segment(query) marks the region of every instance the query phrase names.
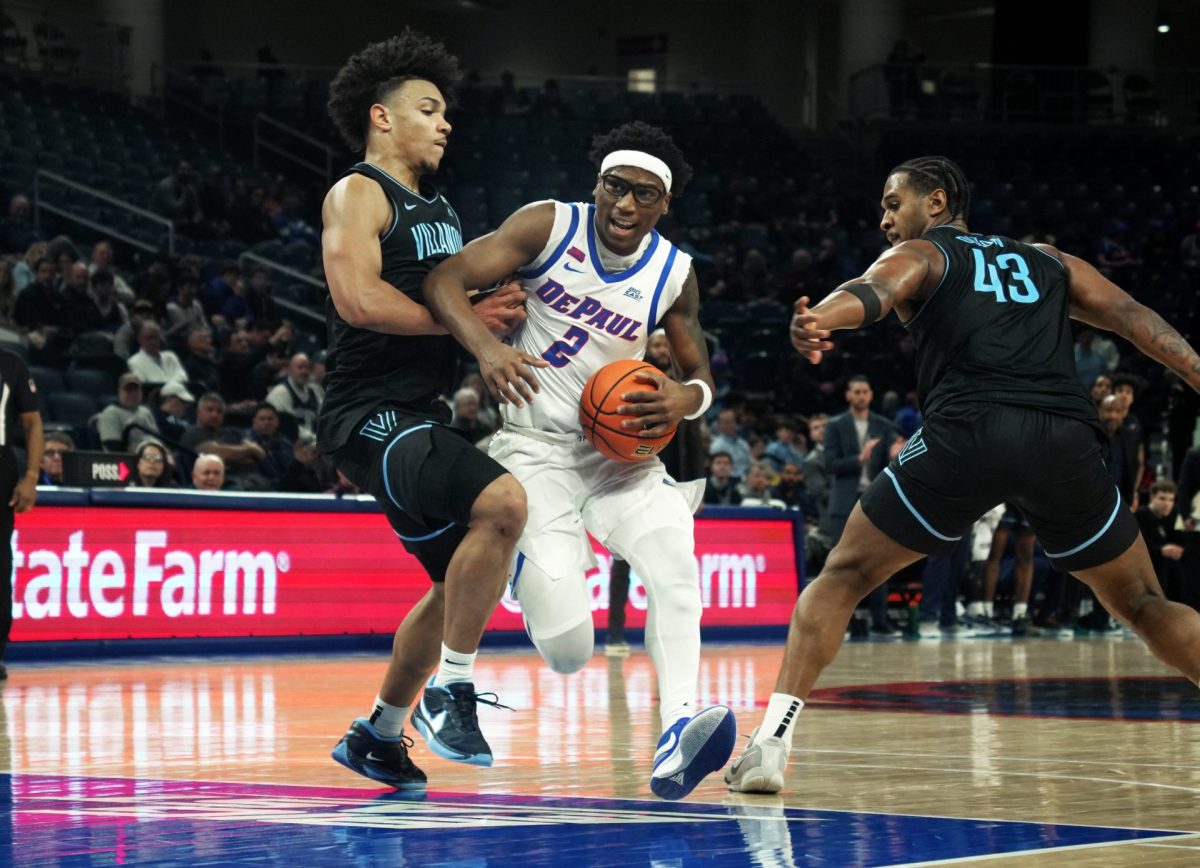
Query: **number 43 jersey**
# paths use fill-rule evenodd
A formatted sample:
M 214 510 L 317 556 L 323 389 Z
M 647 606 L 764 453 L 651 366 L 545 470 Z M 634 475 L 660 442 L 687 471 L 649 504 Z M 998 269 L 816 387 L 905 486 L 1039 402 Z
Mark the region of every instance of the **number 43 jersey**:
M 623 272 L 607 273 L 600 261 L 594 205 L 554 202 L 555 220 L 546 248 L 516 275 L 528 294 L 526 321 L 510 341 L 515 346 L 550 363 L 550 367 L 532 369 L 541 387 L 532 405 L 519 408 L 505 404 L 502 409 L 506 424 L 563 434 L 580 432 L 578 416 L 579 402 L 585 384 L 594 372 L 612 361 L 644 358 L 648 337 L 678 297 L 691 267 L 691 258 L 652 230 L 639 258 Z
M 1098 424 L 1097 413 L 1077 374 L 1069 318 L 1069 293 L 1065 267 L 1056 257 L 1036 247 L 1006 237 L 966 232 L 947 224 L 928 231 L 922 238 L 937 246 L 945 258 L 945 275 L 906 324 L 917 346 L 918 390 L 925 415 L 958 401 L 982 401 L 1036 408 Z

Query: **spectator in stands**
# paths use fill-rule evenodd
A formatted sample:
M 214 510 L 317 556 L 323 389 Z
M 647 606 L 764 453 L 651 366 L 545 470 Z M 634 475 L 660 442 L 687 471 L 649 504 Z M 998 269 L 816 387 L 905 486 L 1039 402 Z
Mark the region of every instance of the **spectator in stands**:
M 781 509 L 787 508 L 785 502 L 774 497 L 770 480 L 772 472 L 770 465 L 762 461 L 756 461 L 751 464 L 747 479 L 743 483 L 741 490 L 741 506 L 750 507 L 767 507 Z
M 1096 406 L 1098 414 L 1103 399 L 1113 394 L 1113 387 L 1112 378 L 1106 373 L 1099 375 L 1093 380 L 1089 391 L 1092 402 Z
M 129 370 L 137 375 L 144 384 L 163 384 L 171 382 L 185 384 L 188 380 L 188 374 L 179 358 L 173 351 L 162 349 L 163 337 L 161 328 L 157 322 L 144 322 L 138 332 L 139 351 L 129 358 L 128 363 Z
M 192 329 L 188 335 L 183 361 L 183 366 L 186 373 L 188 382 L 207 392 L 221 392 L 223 384 L 222 371 L 215 358 L 212 335 L 210 329 L 203 324 Z
M 784 465 L 791 463 L 799 466 L 803 463 L 805 455 L 805 444 L 801 434 L 798 441 L 797 425 L 794 419 L 784 416 L 780 416 L 776 424 L 775 433 L 775 439 L 765 446 L 764 458 L 771 466 L 774 473 L 778 474 Z
M 813 497 L 806 491 L 803 467 L 794 463 L 787 463 L 781 469 L 778 482 L 771 491 L 771 496 L 783 502 L 787 508 L 801 511 L 805 518 L 806 524 L 815 524 L 819 518 L 819 511 Z
M 834 545 L 840 539 L 850 514 L 862 493 L 887 464 L 890 446 L 899 440 L 894 427 L 888 419 L 870 410 L 874 392 L 867 378 L 858 374 L 849 380 L 845 393 L 848 411 L 829 420 L 825 433 L 825 449 L 826 465 L 831 478 L 831 489 L 827 509 L 822 517 L 821 532 Z M 893 634 L 897 632 L 886 617 L 887 586 L 885 582 L 865 599 L 870 607 L 872 633 Z
M 159 390 L 159 405 L 154 414 L 160 431 L 165 439 L 174 446 L 178 446 L 186 433 L 191 427 L 188 418 L 196 399 L 192 393 L 181 383 L 168 383 Z
M 287 466 L 280 490 L 292 492 L 319 493 L 327 491 L 335 482 L 336 472 L 329 458 L 318 454 L 316 436 L 302 433 L 293 444 L 293 461 Z
M 902 404 L 896 412 L 894 418 L 894 423 L 899 435 L 905 439 L 913 436 L 922 425 L 922 419 L 917 392 L 913 390 L 906 393 Z
M 710 458 L 718 452 L 724 453 L 730 457 L 732 462 L 732 474 L 740 481 L 748 474 L 751 458 L 751 451 L 749 443 L 739 435 L 736 411 L 727 407 L 718 412 L 716 430 L 712 438 L 709 452 Z
M 456 391 L 452 400 L 453 416 L 449 426 L 465 433 L 472 442 L 477 443 L 495 432 L 480 424 L 478 416 L 479 404 L 477 393 L 469 388 L 463 387 Z
M 142 405 L 142 383 L 135 373 L 124 373 L 118 380 L 116 402 L 105 407 L 96 417 L 97 429 L 103 448 L 108 451 L 119 452 L 134 448 L 148 437 L 158 437 L 160 432 L 153 414 L 149 408 Z
M 0 254 L 18 253 L 26 250 L 36 242 L 44 240 L 44 237 L 32 220 L 32 209 L 30 201 L 25 195 L 15 194 L 9 201 L 7 218 L 0 225 Z
M 222 458 L 226 480 L 230 487 L 239 490 L 267 491 L 270 483 L 260 467 L 267 457 L 264 450 L 257 444 L 249 441 L 238 430 L 224 426 L 226 406 L 224 399 L 218 394 L 209 392 L 201 396 L 197 406 L 195 427 L 186 432 L 182 440 L 183 447 L 197 453 L 217 455 Z
M 112 243 L 107 240 L 102 240 L 94 244 L 91 255 L 91 260 L 88 266 L 89 272 L 94 276 L 97 271 L 106 271 L 112 275 L 115 293 L 117 300 L 127 307 L 133 304 L 135 297 L 134 291 L 114 265 L 114 249 Z
M 829 485 L 825 459 L 824 442 L 828 418 L 825 413 L 812 415 L 808 422 L 810 449 L 801 465 L 805 482 L 805 489 L 817 508 L 816 521 L 824 514 L 828 499 Z
M 32 347 L 49 355 L 65 348 L 68 340 L 66 326 L 69 320 L 67 310 L 55 286 L 55 265 L 49 257 L 42 257 L 35 265 L 35 281 L 17 295 L 14 314 L 15 323 L 28 331 L 28 338 Z
M 68 433 L 57 431 L 51 431 L 44 434 L 44 448 L 41 461 L 41 471 L 38 481 L 38 485 L 50 485 L 55 486 L 62 485 L 63 469 L 63 454 L 69 451 L 74 451 L 75 445 L 72 437 Z
M 299 428 L 303 433 L 315 433 L 317 414 L 324 399 L 324 389 L 311 381 L 311 364 L 308 356 L 303 353 L 296 353 L 290 358 L 285 378 L 267 393 L 266 401 L 281 412 L 288 413 L 296 419 Z M 487 431 L 480 437 L 492 432 Z
M 211 453 L 206 453 L 199 456 L 194 463 L 192 473 L 192 484 L 195 489 L 201 491 L 221 491 L 225 486 L 225 464 L 219 455 Z
M 245 294 L 245 303 L 249 311 L 249 321 L 262 325 L 274 318 L 273 305 L 271 298 L 272 289 L 271 282 L 271 272 L 266 266 L 258 265 L 251 270 L 249 285 Z
M 264 209 L 266 194 L 265 188 L 261 186 L 250 187 L 243 182 L 239 182 L 235 187 L 235 192 L 230 211 L 230 236 L 250 244 L 275 238 L 275 229 L 273 221 Z
M 179 159 L 173 173 L 160 180 L 155 187 L 150 200 L 150 210 L 175 222 L 185 234 L 192 232 L 203 220 L 198 190 L 194 178 L 191 164 L 185 159 Z
M 1119 364 L 1120 358 L 1115 343 L 1109 339 L 1098 335 L 1094 329 L 1086 328 L 1081 330 L 1076 340 L 1074 350 L 1076 367 L 1082 383 L 1090 386 L 1100 374 L 1111 374 Z
M 1125 503 L 1134 511 L 1137 507 L 1136 497 L 1137 471 L 1139 464 L 1140 448 L 1132 432 L 1123 426 L 1128 412 L 1126 403 L 1115 395 L 1110 395 L 1101 402 L 1100 417 L 1109 438 L 1109 455 L 1107 465 L 1110 474 Z
M 478 397 L 478 417 L 480 424 L 493 431 L 498 430 L 500 423 L 499 412 L 484 384 L 482 377 L 478 372 L 472 372 L 465 375 L 460 386 L 472 389 Z
M 1148 504 L 1137 511 L 1136 516 L 1142 536 L 1146 544 L 1157 576 L 1167 598 L 1176 601 L 1183 601 L 1185 576 L 1180 562 L 1184 554 L 1184 539 L 1182 533 L 1176 530 L 1177 517 L 1175 507 L 1178 490 L 1175 484 L 1168 480 L 1160 480 L 1150 486 Z
M 142 326 L 148 322 L 157 322 L 155 306 L 152 302 L 144 299 L 138 299 L 129 310 L 129 317 L 126 323 L 119 327 L 113 337 L 113 351 L 118 357 L 127 360 L 135 353 L 134 346 L 137 341 Z
M 116 333 L 128 322 L 129 316 L 123 304 L 117 300 L 113 273 L 103 269 L 92 272 L 87 300 L 82 303 L 82 311 L 79 313 L 76 328 L 77 333 L 92 332 L 100 332 L 108 335 L 110 340 L 114 338 Z
M 264 345 L 257 345 L 252 343 L 248 332 L 242 328 L 237 328 L 229 332 L 225 347 L 218 360 L 222 385 L 221 394 L 228 396 L 231 408 L 248 409 L 258 403 L 259 399 L 255 385 L 254 369 L 267 357 L 269 348 Z
M 319 233 L 304 217 L 301 197 L 295 190 L 286 192 L 281 203 L 281 208 L 274 216 L 273 220 L 278 238 L 286 244 L 299 241 L 316 247 L 319 243 Z
M 256 408 L 251 427 L 245 434 L 245 441 L 258 445 L 265 454 L 265 458 L 259 462 L 259 471 L 270 481 L 272 490 L 278 490 L 281 486 L 285 473 L 293 460 L 293 445 L 291 441 L 279 433 L 280 423 L 279 413 L 273 405 L 264 402 Z
M 165 254 L 158 254 L 153 257 L 147 266 L 136 274 L 133 279 L 133 286 L 137 299 L 149 301 L 154 307 L 156 318 L 159 312 L 160 306 L 169 296 L 172 283 L 173 265 L 170 257 Z
M 148 437 L 136 448 L 136 458 L 134 469 L 127 482 L 127 487 L 166 488 L 175 487 L 170 454 L 165 445 L 157 440 Z
M 181 275 L 176 282 L 175 296 L 166 304 L 166 326 L 163 337 L 171 344 L 179 344 L 186 340 L 196 328 L 203 328 L 207 331 L 208 323 L 204 310 L 197 296 L 198 290 L 198 280 L 194 274 L 189 272 Z
M 1135 402 L 1144 385 L 1140 377 L 1130 373 L 1118 372 L 1111 377 L 1112 393 L 1125 404 L 1127 414 L 1124 425 L 1133 432 L 1140 444 L 1144 439 L 1143 427 L 1140 420 L 1133 408 Z
M 1177 510 L 1180 514 L 1188 531 L 1192 531 L 1200 528 L 1200 448 L 1193 448 L 1186 452 L 1181 464 L 1178 487 Z
M 45 256 L 49 246 L 46 241 L 39 241 L 29 246 L 21 260 L 15 263 L 13 267 L 13 275 L 15 291 L 15 295 L 19 296 L 24 290 L 36 280 L 36 263 Z
M 710 452 L 710 474 L 707 480 L 704 497 L 704 504 L 737 506 L 741 503 L 741 495 L 739 489 L 740 480 L 733 475 L 733 467 L 732 458 L 728 452 L 720 451 Z
M 74 262 L 63 272 L 58 289 L 60 297 L 66 308 L 69 317 L 73 323 L 77 322 L 91 302 L 89 291 L 89 273 L 86 265 L 81 262 Z
M 225 322 L 231 325 L 246 325 L 253 322 L 253 315 L 247 299 L 247 287 L 245 281 L 239 279 L 231 286 L 232 294 L 226 297 L 217 313 Z
M 200 299 L 203 310 L 209 316 L 221 315 L 225 305 L 235 294 L 234 288 L 242 279 L 241 271 L 236 262 L 228 261 L 222 264 L 218 272 L 200 292 Z

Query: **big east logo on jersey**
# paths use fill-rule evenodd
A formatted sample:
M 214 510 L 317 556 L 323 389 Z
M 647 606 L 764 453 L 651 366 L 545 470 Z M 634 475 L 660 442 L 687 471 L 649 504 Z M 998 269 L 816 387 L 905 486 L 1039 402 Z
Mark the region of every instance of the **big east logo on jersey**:
M 556 311 L 566 314 L 570 319 L 581 320 L 586 325 L 628 341 L 635 341 L 639 339 L 638 329 L 642 326 L 642 322 L 619 314 L 603 306 L 600 301 L 589 296 L 585 296 L 581 299 L 566 292 L 561 284 L 553 280 L 547 280 L 536 292 L 537 297 Z

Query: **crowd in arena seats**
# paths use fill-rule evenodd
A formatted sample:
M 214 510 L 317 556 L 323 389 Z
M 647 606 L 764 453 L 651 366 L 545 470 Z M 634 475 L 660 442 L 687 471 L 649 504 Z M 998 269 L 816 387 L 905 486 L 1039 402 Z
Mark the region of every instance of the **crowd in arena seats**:
M 1103 137 L 1064 128 L 987 127 L 885 123 L 831 134 L 790 136 L 754 98 L 699 94 L 580 93 L 551 85 L 523 91 L 506 79 L 497 88 L 469 80 L 455 117 L 451 146 L 436 182 L 460 215 L 467 240 L 489 230 L 520 205 L 540 198 L 589 200 L 596 172 L 584 159 L 591 136 L 634 117 L 667 127 L 697 171 L 658 229 L 694 258 L 717 393 L 708 423 L 686 427 L 703 460 L 678 466 L 679 478 L 707 478 L 706 503 L 797 509 L 808 527 L 812 567 L 837 539 L 827 528 L 835 473 L 826 465 L 824 445 L 830 419 L 846 412 L 846 384 L 860 374 L 873 386 L 872 409 L 895 430 L 866 456 L 874 472 L 919 426 L 913 341 L 893 318 L 867 331 L 842 333 L 816 368 L 793 353 L 785 340 L 791 305 L 802 295 L 817 300 L 866 267 L 885 246 L 877 225 L 879 190 L 888 168 L 919 153 L 946 153 L 962 165 L 972 183 L 971 229 L 1048 242 L 1088 260 L 1195 340 L 1200 337 L 1200 305 L 1194 304 L 1200 268 L 1200 148 L 1194 135 L 1159 130 L 1111 129 Z M 57 95 L 57 103 L 86 119 L 83 137 L 118 168 L 49 147 L 59 116 L 36 117 L 28 83 L 0 97 L 18 123 L 0 131 L 0 157 L 43 143 L 64 172 L 94 185 L 118 175 L 118 193 L 176 218 L 187 230 L 175 256 L 147 255 L 91 235 L 84 253 L 54 232 L 67 225 L 33 221 L 27 174 L 0 175 L 9 196 L 0 243 L 0 343 L 20 346 L 47 384 L 47 419 L 80 447 L 138 450 L 157 441 L 166 446 L 166 481 L 182 486 L 345 492 L 348 485 L 317 455 L 311 433 L 323 372 L 319 345 L 285 319 L 274 299 L 319 303 L 318 294 L 274 283 L 267 267 L 243 268 L 235 259 L 246 249 L 301 271 L 319 274 L 316 198 L 304 183 L 250 172 L 190 134 L 163 136 L 140 111 L 108 106 L 101 117 L 77 94 Z M 1178 480 L 1175 517 L 1191 522 L 1200 473 L 1194 434 L 1200 402 L 1157 365 L 1117 339 L 1078 327 L 1075 352 L 1081 379 L 1111 423 L 1121 485 L 1132 507 L 1150 509 L 1152 485 Z M 323 85 L 275 76 L 246 85 L 205 76 L 196 85 L 215 97 L 240 89 L 323 115 Z M 452 397 L 455 425 L 482 442 L 500 426 L 497 410 L 476 375 L 469 375 Z M 1088 605 L 1038 560 L 1038 595 L 1034 621 L 1066 623 Z M 953 598 L 959 562 L 970 575 L 984 569 L 994 530 L 983 524 L 977 549 L 925 576 Z M 1200 586 L 1195 558 L 1181 557 L 1179 567 Z M 559 133 L 551 140 L 538 132 L 549 117 Z

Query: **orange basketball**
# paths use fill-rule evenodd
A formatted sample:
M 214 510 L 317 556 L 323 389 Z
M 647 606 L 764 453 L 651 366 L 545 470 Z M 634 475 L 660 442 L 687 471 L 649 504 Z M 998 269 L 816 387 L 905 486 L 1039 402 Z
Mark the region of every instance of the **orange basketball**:
M 674 427 L 657 438 L 641 438 L 621 427 L 621 422 L 635 417 L 618 414 L 617 409 L 625 403 L 621 398 L 622 394 L 634 391 L 656 389 L 653 385 L 637 381 L 634 376 L 641 371 L 658 373 L 658 369 L 642 360 L 620 360 L 606 365 L 595 372 L 585 385 L 580 403 L 580 421 L 585 438 L 600 452 L 613 460 L 630 463 L 646 460 L 660 452 L 676 433 Z

